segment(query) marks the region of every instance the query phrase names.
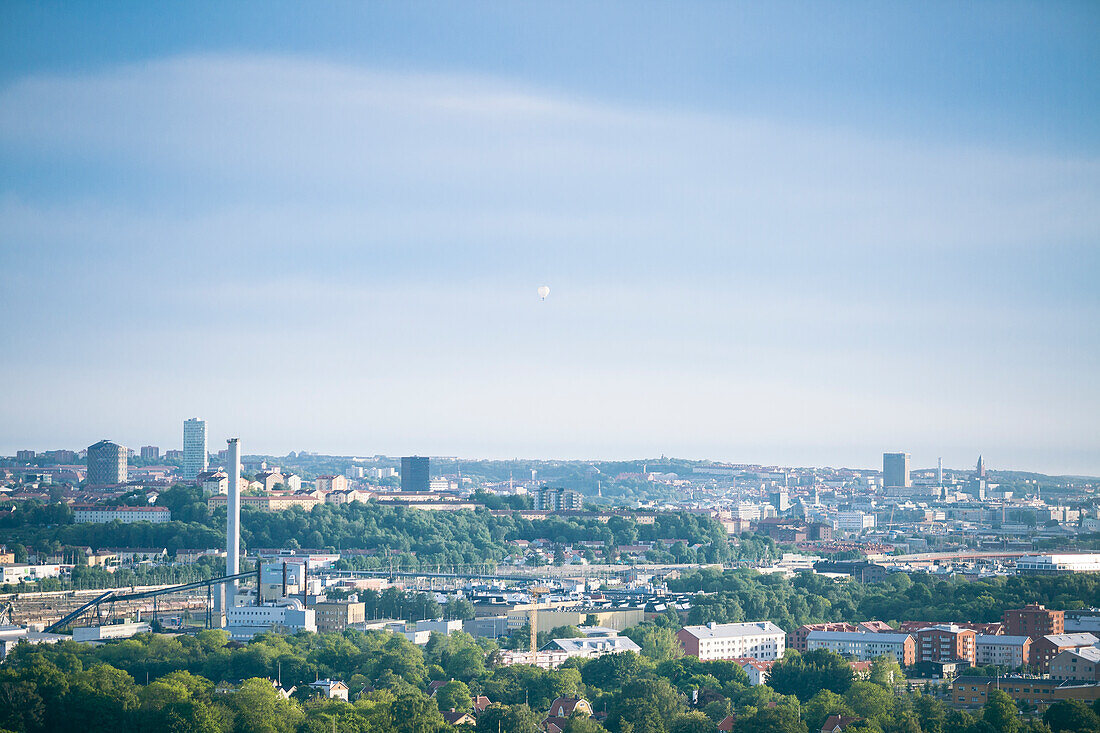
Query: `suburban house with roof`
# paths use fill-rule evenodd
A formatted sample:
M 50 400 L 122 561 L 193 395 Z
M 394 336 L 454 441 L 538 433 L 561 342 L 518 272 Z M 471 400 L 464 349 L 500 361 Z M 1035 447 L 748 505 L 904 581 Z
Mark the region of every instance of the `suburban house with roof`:
M 863 719 L 855 716 L 831 715 L 825 721 L 820 729 L 820 733 L 839 733 L 852 724 Z
M 587 717 L 592 716 L 592 708 L 585 698 L 574 697 L 558 697 L 551 705 L 547 717 L 539 724 L 544 733 L 560 733 L 566 728 L 569 719 L 574 713 Z
M 335 680 L 325 679 L 316 681 L 308 686 L 319 691 L 327 698 L 334 699 L 339 699 L 347 702 L 349 699 L 349 691 L 347 685 L 341 681 Z
M 749 679 L 749 683 L 754 686 L 766 683 L 769 674 L 772 666 L 776 660 L 762 660 L 749 657 L 744 657 L 731 660 L 743 669 L 746 673 Z
M 476 725 L 476 719 L 470 712 L 457 712 L 453 709 L 448 711 L 440 712 L 446 723 L 453 726 L 464 725 L 472 726 Z

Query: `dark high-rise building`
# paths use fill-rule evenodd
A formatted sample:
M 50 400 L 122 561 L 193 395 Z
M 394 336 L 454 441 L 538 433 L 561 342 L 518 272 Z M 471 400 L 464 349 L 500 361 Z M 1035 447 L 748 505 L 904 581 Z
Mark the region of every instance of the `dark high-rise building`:
M 430 462 L 428 457 L 411 456 L 401 458 L 401 485 L 402 491 L 430 491 Z
M 102 486 L 124 484 L 127 480 L 128 458 L 128 451 L 125 447 L 107 440 L 103 440 L 87 448 L 87 484 L 94 486 Z
M 883 453 L 883 487 L 911 487 L 910 470 L 910 455 L 906 453 Z
M 140 455 L 143 460 L 159 460 L 160 456 L 160 451 L 158 446 L 142 446 L 140 449 Z

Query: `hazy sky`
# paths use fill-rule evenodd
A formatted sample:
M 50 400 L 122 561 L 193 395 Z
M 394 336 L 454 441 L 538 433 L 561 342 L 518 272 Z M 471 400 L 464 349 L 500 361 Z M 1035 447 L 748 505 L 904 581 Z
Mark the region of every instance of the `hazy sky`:
M 969 466 L 981 451 L 990 467 L 1100 474 L 1100 10 L 1096 3 L 628 3 L 3 3 L 0 16 L 0 452 L 85 446 L 101 438 L 178 449 L 185 417 L 207 418 L 212 450 L 239 434 L 246 452 L 414 453 L 488 457 L 626 458 L 659 455 L 804 465 L 878 466 L 883 450 L 908 450 L 916 466 Z

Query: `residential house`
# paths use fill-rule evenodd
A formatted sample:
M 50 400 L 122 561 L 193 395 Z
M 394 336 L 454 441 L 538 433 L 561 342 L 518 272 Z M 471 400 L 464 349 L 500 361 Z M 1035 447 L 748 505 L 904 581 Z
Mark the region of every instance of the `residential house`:
M 441 712 L 442 717 L 447 724 L 454 726 L 464 725 L 468 726 L 472 726 L 476 725 L 476 718 L 470 712 L 456 712 L 453 708 L 449 711 Z
M 592 709 L 590 705 L 584 698 L 575 697 L 558 697 L 551 705 L 547 716 L 540 725 L 542 731 L 546 733 L 560 733 L 565 729 L 569 719 L 574 713 L 587 717 L 592 716 Z
M 854 723 L 859 722 L 861 718 L 852 716 L 836 715 L 830 715 L 825 721 L 820 729 L 820 733 L 838 733 Z
M 317 690 L 327 698 L 332 699 L 339 699 L 347 702 L 349 699 L 349 691 L 347 685 L 341 681 L 326 679 L 322 680 L 318 680 L 308 686 Z

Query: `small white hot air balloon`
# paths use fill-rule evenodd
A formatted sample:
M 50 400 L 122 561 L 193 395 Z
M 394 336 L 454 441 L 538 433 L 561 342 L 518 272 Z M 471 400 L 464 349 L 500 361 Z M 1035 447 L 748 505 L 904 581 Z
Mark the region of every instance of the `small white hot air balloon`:
M 541 300 L 545 300 L 550 292 L 550 288 L 544 285 L 538 287 L 537 292 Z

